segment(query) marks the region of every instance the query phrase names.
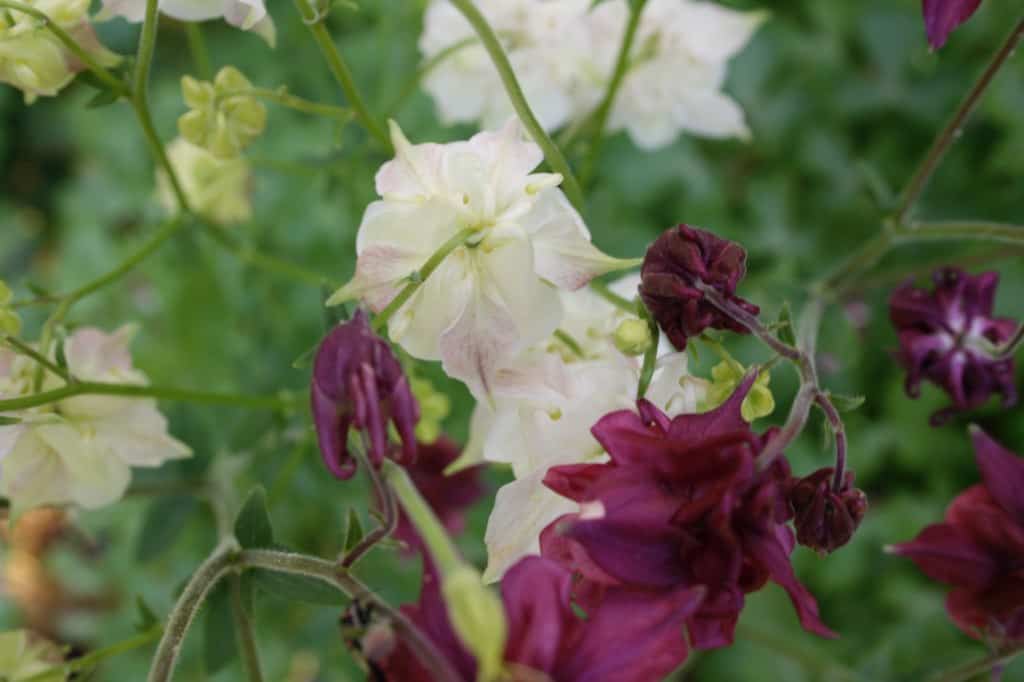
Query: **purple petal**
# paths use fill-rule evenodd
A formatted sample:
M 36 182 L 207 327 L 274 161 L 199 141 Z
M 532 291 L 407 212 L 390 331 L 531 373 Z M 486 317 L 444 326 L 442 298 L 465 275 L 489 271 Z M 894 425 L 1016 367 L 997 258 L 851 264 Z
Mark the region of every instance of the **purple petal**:
M 605 415 L 591 428 L 591 432 L 617 465 L 628 465 L 649 466 L 656 452 L 666 447 L 664 431 L 655 423 L 646 422 L 637 414 L 630 410 L 622 410 Z
M 930 45 L 934 49 L 938 49 L 945 45 L 950 33 L 968 19 L 979 7 L 981 0 L 923 0 L 923 9 L 926 31 Z
M 352 416 L 339 410 L 338 406 L 321 391 L 318 384 L 314 383 L 311 389 L 311 407 L 319 446 L 323 460 L 331 473 L 339 479 L 350 479 L 356 471 L 356 461 L 350 457 L 347 447 L 347 438 Z
M 977 464 L 987 488 L 994 499 L 1010 514 L 1015 516 L 1019 523 L 1024 524 L 1024 460 L 1003 447 L 979 428 L 975 427 L 970 430 L 975 451 Z
M 505 657 L 506 661 L 520 664 L 538 671 L 552 671 L 557 662 L 565 628 L 573 623 L 567 619 L 575 618 L 570 609 L 570 596 L 572 584 L 572 573 L 549 559 L 532 556 L 521 560 L 509 569 L 502 580 L 501 589 L 509 626 L 509 636 Z
M 988 553 L 973 543 L 950 524 L 935 524 L 925 528 L 913 541 L 896 545 L 891 548 L 892 553 L 910 558 L 922 572 L 934 580 L 948 584 L 964 586 L 979 586 L 988 582 L 997 569 L 996 564 Z

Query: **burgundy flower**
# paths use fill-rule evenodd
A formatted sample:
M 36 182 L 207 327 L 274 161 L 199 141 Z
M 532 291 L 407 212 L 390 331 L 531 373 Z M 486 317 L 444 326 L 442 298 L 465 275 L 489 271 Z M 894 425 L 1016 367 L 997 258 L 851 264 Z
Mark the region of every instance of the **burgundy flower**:
M 608 463 L 561 466 L 550 468 L 544 484 L 560 494 L 582 504 L 581 514 L 563 516 L 546 528 L 541 537 L 542 553 L 570 566 L 583 577 L 576 598 L 585 604 L 600 603 L 605 589 L 625 586 L 637 591 L 702 587 L 706 594 L 699 609 L 687 622 L 691 643 L 700 649 L 729 645 L 746 594 L 758 590 L 771 578 L 789 593 L 804 628 L 823 636 L 835 636 L 820 620 L 815 599 L 797 580 L 788 558 L 795 544 L 792 530 L 785 525 L 793 516 L 785 495 L 790 477 L 787 461 L 781 456 L 760 472 L 755 459 L 777 431 L 756 435 L 741 415 L 741 404 L 755 379 L 752 373 L 726 403 L 708 413 L 680 415 L 671 420 L 646 400 L 638 402 L 639 414 L 626 410 L 605 415 L 591 430 L 612 459 Z
M 854 473 L 846 470 L 841 490 L 835 491 L 832 487 L 834 468 L 828 467 L 818 470 L 806 477 L 795 481 L 789 493 L 789 499 L 795 515 L 794 523 L 798 542 L 821 553 L 827 554 L 849 542 L 867 510 L 867 499 L 862 491 L 853 487 Z
M 466 468 L 452 475 L 444 475 L 445 468 L 459 456 L 458 446 L 444 435 L 431 444 L 418 443 L 416 462 L 406 467 L 411 479 L 450 534 L 457 535 L 464 529 L 464 511 L 471 506 L 482 496 L 484 489 L 480 476 L 482 468 L 478 466 Z M 400 509 L 398 525 L 393 535 L 415 550 L 422 550 L 422 541 L 404 511 Z
M 419 409 L 398 361 L 385 341 L 373 333 L 364 312 L 360 309 L 351 320 L 336 327 L 321 343 L 315 358 L 311 389 L 311 406 L 321 453 L 328 468 L 338 478 L 347 479 L 355 475 L 356 463 L 349 453 L 347 440 L 349 429 L 353 427 L 365 433 L 369 460 L 377 467 L 389 455 L 403 464 L 412 462 L 416 455 L 415 426 L 419 417 Z M 387 423 L 390 419 L 402 441 L 401 449 L 392 448 L 388 441 Z
M 890 299 L 890 317 L 899 335 L 900 349 L 895 356 L 909 370 L 905 384 L 908 395 L 917 398 L 921 381 L 927 379 L 942 387 L 952 397 L 953 405 L 932 415 L 932 424 L 941 424 L 956 412 L 974 409 L 982 405 L 995 393 L 1002 394 L 1005 407 L 1014 404 L 1017 398 L 1013 358 L 994 358 L 989 349 L 990 345 L 1006 342 L 1014 333 L 1018 325 L 1011 319 L 991 317 L 999 274 L 991 271 L 973 277 L 960 269 L 950 267 L 937 270 L 933 276 L 934 290 L 919 289 L 908 283 L 895 290 Z
M 664 232 L 647 251 L 642 268 L 642 280 L 639 290 L 643 302 L 677 349 L 681 350 L 685 348 L 688 337 L 700 334 L 708 327 L 746 333 L 748 329 L 707 302 L 701 287 L 712 287 L 729 300 L 756 316 L 760 308 L 735 295 L 736 286 L 745 274 L 746 253 L 737 243 L 722 239 L 707 231 L 681 224 Z
M 502 579 L 501 588 L 508 626 L 508 639 L 504 655 L 509 682 L 658 682 L 685 660 L 688 651 L 681 627 L 700 602 L 701 589 L 677 589 L 664 593 L 631 593 L 625 590 L 609 590 L 600 608 L 588 613 L 586 620 L 578 616 L 571 607 L 572 574 L 554 561 L 538 557 L 526 557 L 511 568 Z M 401 609 L 449 660 L 465 682 L 475 682 L 476 665 L 451 628 L 435 576 L 427 572 L 418 605 Z M 434 682 L 405 645 L 401 644 L 385 660 L 375 661 L 386 682 Z
M 911 558 L 929 578 L 954 586 L 946 601 L 948 614 L 959 627 L 970 636 L 1016 641 L 1024 640 L 1024 493 L 1024 461 L 1001 446 L 981 430 L 974 428 L 971 433 L 977 462 L 984 483 L 970 487 L 955 499 L 947 510 L 944 523 L 927 526 L 913 541 L 894 546 L 892 552 Z
M 981 4 L 981 0 L 922 0 L 922 6 L 927 34 L 929 43 L 933 49 L 939 49 L 945 44 L 950 33 L 972 16 Z

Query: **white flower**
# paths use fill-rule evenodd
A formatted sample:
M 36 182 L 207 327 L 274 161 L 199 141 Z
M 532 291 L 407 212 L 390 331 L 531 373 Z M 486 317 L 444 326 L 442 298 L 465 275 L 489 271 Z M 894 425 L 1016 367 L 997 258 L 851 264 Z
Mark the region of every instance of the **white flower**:
M 5 414 L 19 419 L 20 423 L 0 427 L 0 494 L 10 499 L 15 515 L 29 508 L 45 505 L 75 504 L 87 509 L 108 505 L 121 497 L 130 482 L 132 466 L 158 467 L 165 461 L 190 456 L 190 448 L 168 435 L 166 419 L 158 412 L 155 400 L 114 396 L 80 395 L 38 408 Z M 128 346 L 133 330 L 127 326 L 110 335 L 93 328 L 80 328 L 66 340 L 65 349 L 68 369 L 78 380 L 143 385 L 147 378 L 132 366 Z M 0 354 L 0 397 L 9 398 L 30 393 L 35 369 L 34 362 L 4 349 Z M 56 388 L 58 380 L 49 376 L 43 389 Z
M 669 144 L 683 131 L 706 137 L 749 137 L 742 108 L 722 90 L 729 60 L 744 47 L 766 16 L 765 12 L 740 12 L 699 0 L 650 0 L 644 9 L 631 56 L 633 62 L 616 97 L 609 121 L 611 130 L 625 129 L 640 148 L 653 149 Z M 588 16 L 595 43 L 620 40 L 629 12 L 626 0 L 611 0 L 598 5 Z M 600 66 L 610 78 L 612 67 L 606 57 Z
M 464 244 L 454 249 L 389 320 L 389 336 L 415 357 L 443 361 L 445 372 L 466 382 L 477 397 L 488 394 L 490 377 L 503 360 L 548 337 L 562 321 L 562 308 L 556 289 L 575 290 L 597 275 L 623 266 L 623 261 L 606 256 L 591 244 L 588 228 L 557 187 L 562 178 L 559 174 L 530 173 L 543 160 L 538 146 L 523 139 L 519 124 L 511 120 L 501 131 L 479 133 L 467 142 L 411 145 L 394 122 L 390 126 L 397 157 L 382 166 L 375 181 L 380 200 L 368 205 L 357 236 L 356 276 L 330 299 L 329 305 L 359 296 L 377 313 L 386 307 L 440 247 L 465 229 L 476 231 Z
M 220 224 L 230 224 L 244 222 L 251 218 L 252 211 L 249 195 L 251 176 L 249 163 L 244 157 L 220 158 L 203 148 L 195 145 L 182 138 L 176 138 L 167 147 L 167 155 L 192 209 L 207 219 Z M 177 201 L 170 181 L 163 169 L 158 168 L 157 179 L 157 191 L 160 202 L 170 212 L 177 210 Z
M 11 682 L 20 682 L 31 679 L 41 682 L 61 682 L 67 678 L 67 673 L 58 670 L 52 674 L 41 675 L 46 671 L 56 666 L 63 661 L 64 657 L 60 649 L 56 644 L 40 638 L 26 630 L 9 630 L 0 633 L 0 679 Z
M 252 30 L 273 46 L 276 39 L 276 31 L 272 20 L 266 10 L 264 0 L 159 0 L 159 10 L 168 16 L 181 21 L 192 22 L 199 22 L 223 17 L 230 24 L 243 30 Z M 100 14 L 101 18 L 120 16 L 131 22 L 137 23 L 144 20 L 147 0 L 103 0 L 103 8 Z

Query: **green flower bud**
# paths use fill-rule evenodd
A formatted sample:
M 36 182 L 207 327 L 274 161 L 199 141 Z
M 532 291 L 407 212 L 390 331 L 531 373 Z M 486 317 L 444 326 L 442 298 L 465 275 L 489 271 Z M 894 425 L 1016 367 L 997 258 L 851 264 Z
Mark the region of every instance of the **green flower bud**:
M 421 415 L 415 430 L 416 439 L 425 443 L 434 443 L 443 431 L 443 423 L 450 413 L 451 405 L 449 397 L 438 391 L 428 379 L 412 376 L 410 383 L 413 394 L 419 404 Z
M 225 66 L 216 75 L 213 84 L 213 86 L 218 95 L 241 90 L 249 90 L 252 86 L 251 82 L 235 67 L 231 66 Z
M 484 585 L 479 572 L 466 563 L 453 571 L 442 577 L 442 592 L 453 629 L 461 641 L 478 661 L 478 680 L 496 680 L 501 673 L 507 636 L 507 625 L 503 603 L 496 593 Z
M 21 30 L 21 26 L 10 30 L 0 18 L 0 82 L 5 82 L 22 91 L 26 104 L 31 104 L 40 96 L 54 96 L 73 79 L 74 75 L 63 47 L 47 29 Z
M 243 157 L 222 159 L 181 137 L 168 144 L 167 153 L 172 166 L 193 209 L 205 218 L 220 224 L 230 224 L 243 222 L 251 218 L 252 211 L 249 196 L 251 176 L 249 164 Z M 157 187 L 159 200 L 170 213 L 177 209 L 175 194 L 166 173 L 158 168 Z
M 200 81 L 187 75 L 182 77 L 181 83 L 184 101 L 191 109 L 204 109 L 213 107 L 215 95 L 213 86 L 207 82 Z
M 624 320 L 616 329 L 613 338 L 614 344 L 619 351 L 630 356 L 636 356 L 643 355 L 650 347 L 653 341 L 649 325 L 644 321 L 636 318 Z
M 206 149 L 218 158 L 227 159 L 235 157 L 264 131 L 266 123 L 266 110 L 263 104 L 247 93 L 252 90 L 252 85 L 238 69 L 229 66 L 220 70 L 212 83 L 199 81 L 188 76 L 182 78 L 183 97 L 190 110 L 180 117 L 178 123 L 179 131 L 184 138 L 193 144 Z

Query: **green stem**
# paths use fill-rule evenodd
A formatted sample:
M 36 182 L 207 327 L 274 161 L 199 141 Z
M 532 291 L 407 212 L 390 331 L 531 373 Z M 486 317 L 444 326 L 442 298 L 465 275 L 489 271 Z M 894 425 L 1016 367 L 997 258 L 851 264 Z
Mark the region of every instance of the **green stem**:
M 163 631 L 162 625 L 156 625 L 145 632 L 120 642 L 91 652 L 83 656 L 40 672 L 27 678 L 23 678 L 18 682 L 44 682 L 59 678 L 64 679 L 61 675 L 66 676 L 78 672 L 87 671 L 105 660 L 147 645 L 160 637 Z
M 965 682 L 983 674 L 988 673 L 997 667 L 1004 665 L 1008 663 L 1024 652 L 1024 649 L 1019 648 L 1008 652 L 1004 651 L 993 653 L 982 658 L 948 670 L 940 672 L 930 678 L 928 682 Z
M 528 132 L 542 150 L 548 163 L 553 170 L 562 175 L 565 194 L 576 209 L 582 211 L 584 203 L 581 187 L 562 152 L 548 135 L 534 115 L 525 97 L 506 54 L 496 34 L 472 0 L 451 0 L 452 4 L 461 12 L 474 29 L 496 68 L 503 83 L 507 94 L 519 118 Z
M 204 222 L 204 232 L 213 239 L 216 244 L 234 255 L 243 262 L 260 268 L 264 270 L 295 279 L 316 286 L 332 284 L 328 277 L 306 269 L 294 263 L 266 254 L 243 243 L 239 239 L 222 227 Z
M 477 44 L 480 40 L 475 37 L 467 37 L 450 45 L 425 61 L 419 66 L 414 74 L 403 87 L 398 95 L 387 109 L 388 117 L 392 117 L 406 100 L 412 95 L 423 80 L 431 71 L 448 58 L 469 45 Z
M 630 16 L 618 52 L 612 77 L 609 82 L 607 90 L 594 115 L 595 126 L 593 142 L 581 175 L 584 186 L 589 184 L 599 158 L 604 137 L 604 130 L 616 96 L 624 79 L 629 66 L 629 58 L 638 28 L 643 10 L 647 0 L 634 0 L 630 5 Z
M 146 397 L 166 400 L 242 407 L 258 409 L 285 409 L 294 405 L 294 401 L 285 396 L 268 396 L 216 393 L 168 387 L 141 385 L 134 385 L 79 381 L 53 390 L 41 392 L 18 398 L 0 400 L 0 412 L 4 412 L 28 409 L 82 395 L 100 395 L 134 397 Z
M 431 508 L 410 479 L 405 469 L 389 460 L 385 460 L 382 469 L 384 477 L 400 504 L 420 535 L 438 569 L 439 573 L 443 576 L 463 565 L 463 561 L 449 536 Z
M 562 343 L 577 357 L 582 359 L 586 357 L 586 355 L 579 343 L 571 334 L 561 329 L 556 329 L 552 335 Z
M 940 164 L 945 154 L 961 133 L 964 124 L 976 107 L 998 72 L 1013 54 L 1024 35 L 1024 19 L 1021 19 L 973 86 L 968 92 L 951 118 L 935 139 L 931 147 L 919 165 L 901 196 L 894 218 L 896 224 L 903 224 L 908 214 L 924 190 L 928 182 Z
M 641 309 L 642 317 L 647 324 L 650 332 L 651 338 L 650 344 L 644 353 L 637 391 L 637 401 L 644 398 L 652 380 L 657 361 L 660 332 L 659 326 L 646 308 Z
M 187 41 L 197 75 L 203 80 L 210 81 L 213 76 L 213 71 L 208 51 L 204 40 L 200 23 L 196 22 L 187 22 L 184 24 Z
M 244 665 L 250 682 L 264 682 L 253 628 L 244 604 L 241 587 L 241 577 L 237 575 L 232 575 L 229 580 L 230 584 L 231 602 L 236 636 Z
M 287 92 L 286 87 L 276 89 L 255 87 L 242 90 L 231 91 L 218 95 L 217 100 L 226 100 L 231 98 L 248 96 L 261 98 L 301 112 L 346 121 L 350 120 L 354 116 L 354 112 L 348 108 L 318 103 L 295 96 Z
M 896 228 L 894 241 L 898 244 L 935 240 L 978 240 L 1024 246 L 1024 226 L 980 221 L 945 221 L 941 222 L 918 222 Z
M 344 93 L 356 116 L 371 135 L 387 149 L 391 149 L 390 139 L 385 128 L 370 112 L 358 90 L 351 72 L 334 43 L 321 17 L 314 8 L 309 0 L 295 0 L 295 4 L 310 30 L 324 57 L 332 74 Z
M 37 19 L 75 55 L 97 78 L 120 96 L 127 96 L 130 91 L 126 84 L 101 65 L 69 34 L 54 22 L 42 11 L 25 3 L 14 0 L 0 0 L 0 8 L 5 8 L 29 15 Z
M 593 292 L 616 307 L 623 311 L 633 315 L 637 315 L 637 307 L 635 303 L 623 297 L 611 290 L 607 284 L 599 280 L 591 280 L 590 287 Z
M 16 352 L 32 359 L 42 367 L 48 370 L 56 376 L 71 384 L 74 380 L 66 369 L 60 367 L 27 344 L 12 336 L 0 335 L 0 341 L 7 344 Z
M 377 331 L 384 329 L 393 314 L 403 306 L 440 265 L 448 255 L 461 246 L 471 237 L 479 231 L 475 228 L 464 228 L 453 236 L 434 252 L 418 271 L 412 275 L 412 279 L 376 317 L 373 321 L 373 329 Z

